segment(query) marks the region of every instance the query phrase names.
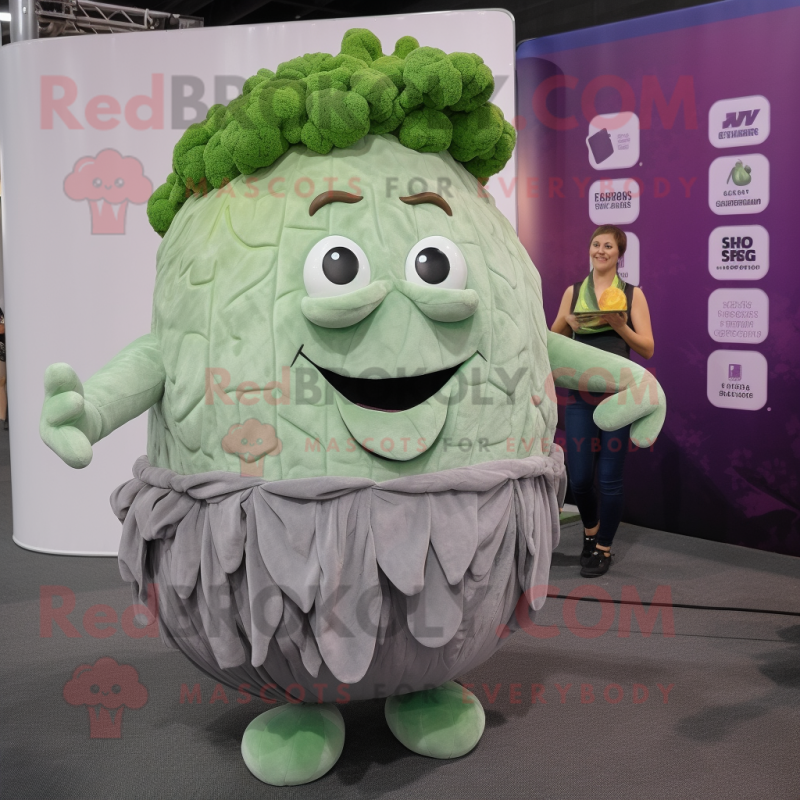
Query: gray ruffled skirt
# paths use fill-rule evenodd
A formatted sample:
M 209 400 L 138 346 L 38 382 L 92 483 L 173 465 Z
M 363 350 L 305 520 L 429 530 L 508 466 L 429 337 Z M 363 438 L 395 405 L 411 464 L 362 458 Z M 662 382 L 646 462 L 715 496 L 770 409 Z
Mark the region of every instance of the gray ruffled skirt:
M 438 686 L 487 660 L 522 622 L 543 605 L 552 551 L 559 539 L 559 510 L 566 484 L 562 452 L 555 446 L 550 455 L 488 463 L 376 483 L 370 479 L 327 477 L 274 481 L 222 472 L 183 476 L 138 458 L 131 479 L 112 494 L 112 508 L 124 525 L 118 563 L 140 602 L 146 602 L 150 583 L 157 586 L 161 636 L 213 679 L 267 698 L 329 702 L 384 697 Z

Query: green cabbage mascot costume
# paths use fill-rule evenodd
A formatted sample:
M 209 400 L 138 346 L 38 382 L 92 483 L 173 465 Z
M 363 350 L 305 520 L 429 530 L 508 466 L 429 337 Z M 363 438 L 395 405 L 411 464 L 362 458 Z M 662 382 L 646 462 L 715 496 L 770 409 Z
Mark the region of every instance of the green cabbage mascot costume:
M 341 755 L 345 736 L 340 704 L 385 696 L 385 718 L 393 734 L 411 751 L 437 759 L 461 756 L 477 745 L 485 724 L 480 702 L 452 680 L 491 657 L 518 620 L 541 607 L 553 547 L 557 544 L 565 478 L 562 452 L 552 441 L 556 423 L 555 385 L 612 392 L 594 413 L 601 429 L 631 424 L 634 443 L 653 442 L 666 413 L 663 392 L 650 374 L 628 361 L 547 332 L 538 274 L 511 227 L 481 185 L 510 159 L 516 133 L 490 99 L 494 77 L 478 55 L 443 52 L 404 36 L 387 56 L 373 33 L 359 28 L 346 33 L 338 56 L 315 52 L 258 72 L 228 106 L 217 105 L 184 133 L 174 150 L 173 171 L 148 201 L 149 220 L 160 235 L 151 332 L 133 342 L 83 385 L 67 363 L 47 369 L 40 435 L 67 464 L 78 469 L 90 463 L 93 443 L 149 409 L 148 451 L 111 500 L 124 528 L 119 558 L 122 575 L 143 599 L 151 582 L 158 586 L 161 634 L 209 676 L 234 688 L 246 683 L 276 704 L 251 722 L 241 741 L 246 766 L 271 785 L 305 784 L 325 774 Z

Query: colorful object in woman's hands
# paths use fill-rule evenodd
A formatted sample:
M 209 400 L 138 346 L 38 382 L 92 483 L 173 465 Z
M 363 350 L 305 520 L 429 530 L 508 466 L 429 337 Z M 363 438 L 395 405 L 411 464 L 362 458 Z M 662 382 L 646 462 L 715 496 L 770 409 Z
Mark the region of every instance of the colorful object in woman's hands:
M 594 276 L 591 272 L 580 286 L 574 306 L 573 313 L 580 326 L 575 333 L 582 335 L 611 330 L 612 326 L 604 319 L 604 314 L 623 311 L 627 310 L 627 301 L 625 297 L 625 284 L 618 275 L 614 276 L 611 286 L 601 294 L 602 302 L 596 296 L 594 285 Z M 617 296 L 622 296 L 621 305 Z
M 627 301 L 624 292 L 615 286 L 611 286 L 602 292 L 598 300 L 598 306 L 601 311 L 623 311 L 627 310 Z
M 588 312 L 575 312 L 574 315 L 580 326 L 578 333 L 581 333 L 583 328 L 593 328 L 604 324 L 603 321 L 603 314 L 598 311 L 592 311 Z

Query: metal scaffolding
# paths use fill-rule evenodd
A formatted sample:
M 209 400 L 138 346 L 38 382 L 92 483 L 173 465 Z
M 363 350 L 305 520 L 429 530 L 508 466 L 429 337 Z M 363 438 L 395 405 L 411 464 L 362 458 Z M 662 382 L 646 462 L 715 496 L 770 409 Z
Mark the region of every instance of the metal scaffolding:
M 11 22 L 11 42 L 37 38 L 49 38 L 78 35 L 162 30 L 199 27 L 203 27 L 203 18 L 135 8 L 85 0 L 10 0 Z

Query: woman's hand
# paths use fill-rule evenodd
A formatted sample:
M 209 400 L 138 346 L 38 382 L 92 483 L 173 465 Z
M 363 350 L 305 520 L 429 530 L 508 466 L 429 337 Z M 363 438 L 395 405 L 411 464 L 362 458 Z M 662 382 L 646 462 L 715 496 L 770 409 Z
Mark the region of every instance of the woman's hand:
M 571 338 L 573 337 L 573 332 L 578 330 L 580 326 L 575 317 L 571 312 L 572 304 L 573 286 L 568 286 L 562 298 L 557 316 L 551 328 L 552 332 Z
M 627 323 L 627 313 L 624 312 L 621 314 L 616 313 L 604 315 L 600 318 L 604 324 L 611 326 L 614 330 L 618 332 L 626 327 Z
M 576 332 L 580 329 L 581 325 L 577 318 L 574 314 L 567 314 L 564 318 L 567 324 Z

